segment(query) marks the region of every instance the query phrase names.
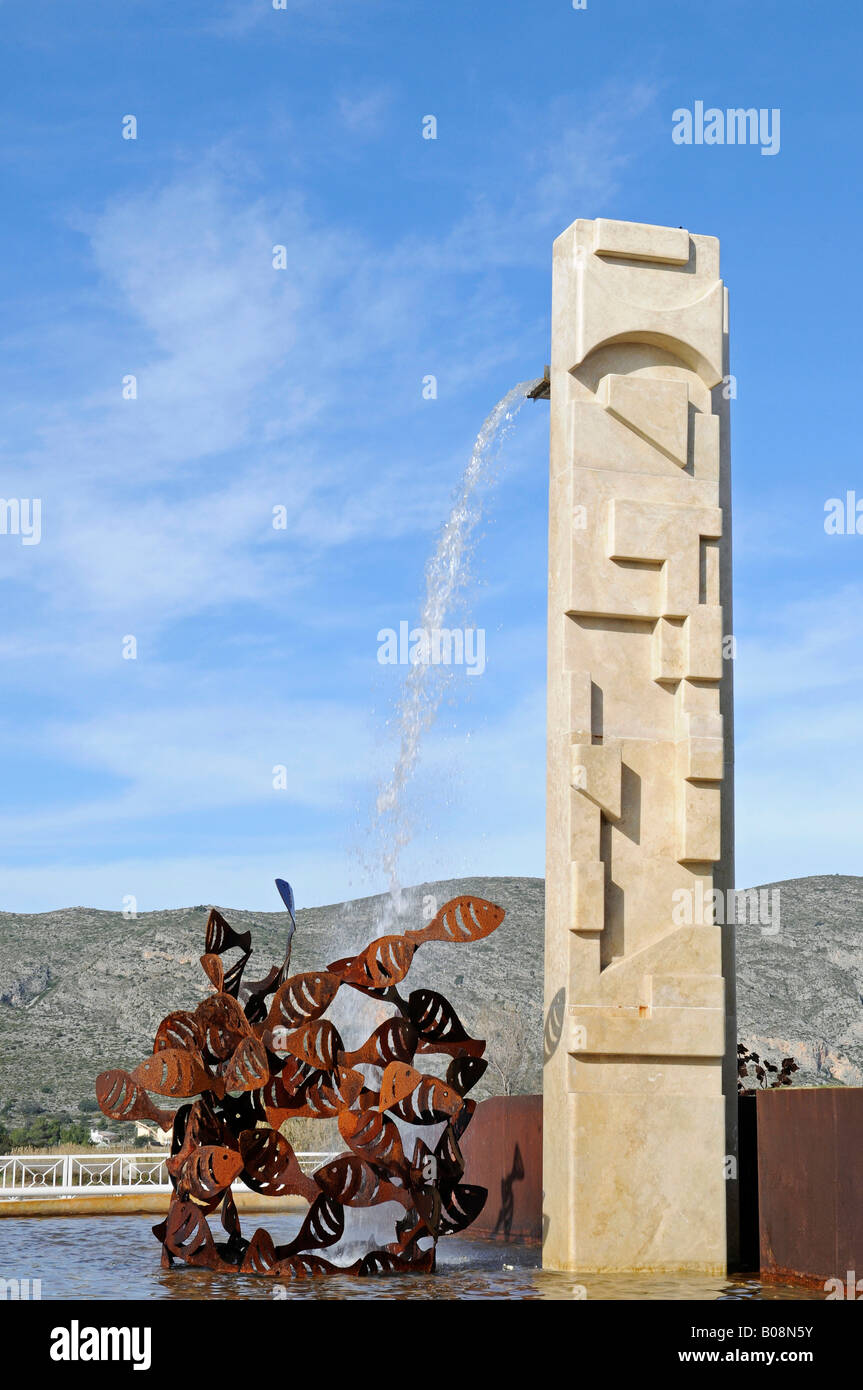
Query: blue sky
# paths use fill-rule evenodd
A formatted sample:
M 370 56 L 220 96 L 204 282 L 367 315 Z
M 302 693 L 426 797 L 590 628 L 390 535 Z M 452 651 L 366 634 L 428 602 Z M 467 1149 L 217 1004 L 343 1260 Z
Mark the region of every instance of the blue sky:
M 275 909 L 274 875 L 290 877 L 302 906 L 384 888 L 368 833 L 376 786 L 393 765 L 392 713 L 402 669 L 377 663 L 377 631 L 418 615 L 425 563 L 484 415 L 516 381 L 539 375 L 548 356 L 551 240 L 577 217 L 602 216 L 676 225 L 719 236 L 732 309 L 737 764 L 738 886 L 801 874 L 863 871 L 860 833 L 863 536 L 824 534 L 824 501 L 863 485 L 859 440 L 860 10 L 851 4 L 737 3 L 697 8 L 671 0 L 611 0 L 426 4 L 397 0 L 184 1 L 1 0 L 0 494 L 42 500 L 41 544 L 2 535 L 0 908 L 35 912 L 74 903 L 117 909 L 130 894 L 140 910 L 202 902 Z M 487 668 L 481 680 L 456 671 L 409 793 L 414 838 L 403 856 L 402 879 L 543 872 L 547 405 L 528 402 L 508 443 L 473 565 L 470 620 L 487 630 Z M 695 103 L 781 110 L 781 148 L 675 145 L 671 113 Z M 137 376 L 138 399 L 122 399 L 124 375 Z M 422 399 L 425 375 L 438 377 L 438 399 Z M 273 245 L 287 247 L 287 269 L 272 269 Z M 273 766 L 288 768 L 288 789 L 273 789 Z M 438 139 L 421 138 L 425 115 L 437 117 Z M 271 526 L 277 505 L 290 512 L 287 531 Z M 137 140 L 121 138 L 126 115 L 137 117 Z M 136 636 L 137 660 L 122 659 L 125 636 Z

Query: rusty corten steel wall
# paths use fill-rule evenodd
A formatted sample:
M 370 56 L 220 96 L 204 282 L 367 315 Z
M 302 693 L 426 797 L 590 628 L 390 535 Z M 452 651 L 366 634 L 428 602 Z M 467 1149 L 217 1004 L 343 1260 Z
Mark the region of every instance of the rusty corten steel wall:
M 738 1259 L 734 1262 L 729 1251 L 729 1266 L 737 1272 L 757 1272 L 760 1266 L 760 1243 L 758 1197 L 758 1166 L 757 1095 L 753 1090 L 738 1094 L 738 1171 L 740 1234 Z
M 830 1278 L 845 1280 L 847 1271 L 854 1270 L 863 1276 L 863 1088 L 827 1088 L 766 1090 L 757 1094 L 758 1161 L 761 1273 L 764 1278 L 821 1285 Z
M 479 1103 L 471 1124 L 460 1143 L 466 1166 L 463 1181 L 488 1188 L 488 1196 L 484 1209 L 465 1234 L 468 1239 L 476 1238 L 539 1244 L 542 1237 L 542 1095 L 489 1098 Z

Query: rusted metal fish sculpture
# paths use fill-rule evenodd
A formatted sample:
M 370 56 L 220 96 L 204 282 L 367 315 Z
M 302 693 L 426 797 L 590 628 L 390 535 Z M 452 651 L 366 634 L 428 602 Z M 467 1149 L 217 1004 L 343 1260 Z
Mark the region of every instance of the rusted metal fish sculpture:
M 462 1182 L 465 1167 L 459 1142 L 477 1106 L 467 1095 L 486 1069 L 484 1041 L 470 1037 L 447 998 L 431 989 L 399 993 L 417 951 L 428 941 L 463 945 L 488 937 L 503 921 L 503 909 L 478 897 L 462 896 L 449 901 L 423 927 L 377 938 L 363 949 L 320 970 L 289 974 L 292 940 L 296 926 L 293 890 L 284 879 L 275 883 L 291 919 L 284 960 L 259 981 L 242 981 L 252 950 L 250 931 L 237 932 L 215 907 L 208 914 L 201 964 L 212 991 L 194 1010 L 173 1010 L 158 1025 L 152 1051 L 131 1073 L 114 1069 L 97 1077 L 96 1094 L 102 1112 L 114 1120 L 148 1119 L 172 1130 L 171 1154 L 166 1164 L 173 1189 L 167 1218 L 152 1229 L 161 1245 L 163 1269 L 177 1262 L 199 1268 L 292 1280 L 318 1279 L 334 1273 L 359 1277 L 434 1271 L 437 1239 L 465 1229 L 482 1212 L 486 1189 Z M 293 1242 L 277 1247 L 265 1228 L 244 1239 L 232 1190 L 237 1181 L 263 1197 L 298 1197 L 309 1209 Z M 394 1240 L 345 1267 L 318 1254 L 339 1244 L 345 1231 L 344 1209 L 394 1203 L 403 1214 L 395 1219 Z M 305 1174 L 281 1126 L 298 1117 L 335 1118 L 347 1150 Z M 341 989 L 353 989 L 395 1010 L 362 1044 L 351 1046 L 325 1014 Z M 434 1053 L 447 1058 L 443 1079 L 421 1068 Z M 226 1240 L 216 1239 L 206 1218 L 219 1211 Z M 431 1147 L 421 1137 L 440 1124 L 444 1128 Z M 177 1103 L 165 1110 L 152 1097 Z M 409 1126 L 419 1131 L 408 1146 Z

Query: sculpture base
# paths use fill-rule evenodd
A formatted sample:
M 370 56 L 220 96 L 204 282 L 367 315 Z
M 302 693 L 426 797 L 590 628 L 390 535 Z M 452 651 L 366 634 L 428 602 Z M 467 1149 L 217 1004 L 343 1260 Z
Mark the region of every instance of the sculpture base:
M 543 1268 L 590 1273 L 694 1273 L 723 1276 L 726 1271 L 726 1229 L 724 1165 L 725 1131 L 724 1102 L 721 1095 L 571 1094 L 563 1115 L 544 1115 L 544 1211 L 567 1213 L 568 1221 L 549 1219 L 543 1249 Z

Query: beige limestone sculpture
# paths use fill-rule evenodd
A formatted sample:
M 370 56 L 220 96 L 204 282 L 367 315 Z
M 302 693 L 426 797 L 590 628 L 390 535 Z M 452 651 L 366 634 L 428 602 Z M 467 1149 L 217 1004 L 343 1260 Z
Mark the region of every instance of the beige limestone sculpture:
M 716 925 L 698 910 L 712 891 L 733 888 L 732 851 L 730 531 L 728 432 L 727 295 L 719 275 L 719 241 L 680 229 L 596 219 L 576 221 L 555 243 L 552 316 L 545 1049 L 544 1088 L 544 1264 L 550 1268 L 586 1271 L 725 1271 L 727 1199 L 733 1205 L 736 1075 L 722 1059 L 734 1059 L 733 927 Z

